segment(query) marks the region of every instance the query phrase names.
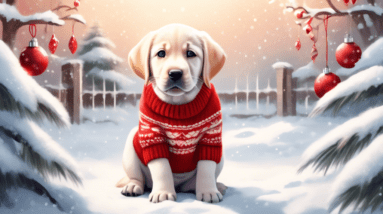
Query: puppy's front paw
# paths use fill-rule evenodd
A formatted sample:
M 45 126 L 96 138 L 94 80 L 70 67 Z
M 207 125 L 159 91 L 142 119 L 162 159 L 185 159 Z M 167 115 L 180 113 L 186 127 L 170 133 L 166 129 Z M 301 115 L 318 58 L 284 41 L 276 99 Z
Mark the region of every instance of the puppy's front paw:
M 144 193 L 143 188 L 143 183 L 137 180 L 132 180 L 134 179 L 130 180 L 128 184 L 124 187 L 123 188 L 121 194 L 123 194 L 125 196 L 139 196 L 143 194 Z
M 152 191 L 149 197 L 150 202 L 154 203 L 158 203 L 167 200 L 176 201 L 176 194 L 175 192 L 165 191 Z
M 210 189 L 205 189 L 201 191 L 196 190 L 196 199 L 200 201 L 211 203 L 217 203 L 223 200 L 223 196 L 217 188 L 212 188 Z

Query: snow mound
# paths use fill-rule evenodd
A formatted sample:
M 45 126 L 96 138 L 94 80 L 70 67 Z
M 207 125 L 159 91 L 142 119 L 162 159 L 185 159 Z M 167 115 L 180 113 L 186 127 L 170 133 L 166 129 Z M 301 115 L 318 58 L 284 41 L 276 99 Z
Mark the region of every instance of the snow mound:
M 123 62 L 123 59 L 114 54 L 113 52 L 105 48 L 97 47 L 93 49 L 91 49 L 93 50 L 82 55 L 78 58 L 80 59 L 87 62 L 96 63 L 103 63 L 101 62 L 107 63 L 111 62 L 117 64 L 115 63 L 119 63 Z
M 286 62 L 278 62 L 276 63 L 275 63 L 271 66 L 275 69 L 282 68 L 293 69 L 293 66 L 290 64 Z
M 315 67 L 313 62 L 311 61 L 310 63 L 302 67 L 293 72 L 292 77 L 294 78 L 298 78 L 298 81 L 304 81 L 309 78 L 318 76 L 321 72 L 318 68 Z
M 383 149 L 382 145 L 383 139 L 383 135 L 380 135 L 365 149 L 356 157 L 349 161 L 349 162 L 338 176 L 333 184 L 333 193 L 331 197 L 332 200 L 344 192 L 349 188 L 355 185 L 363 185 L 363 184 L 371 181 L 373 177 L 377 175 L 383 168 Z
M 350 76 L 364 69 L 370 68 L 371 67 L 375 65 L 379 65 L 383 64 L 383 55 L 381 54 L 383 50 L 383 38 L 379 38 L 364 51 L 360 60 L 356 63 L 354 68 L 349 69 L 345 68 L 341 68 L 337 70 L 337 74 L 344 76 Z
M 376 86 L 383 84 L 383 66 L 375 66 L 370 68 L 356 74 L 352 76 L 345 81 L 340 83 L 334 88 L 323 96 L 317 103 L 314 109 L 321 108 L 328 105 L 336 99 L 350 95 L 354 93 L 366 90 L 372 86 L 378 87 Z
M 0 14 L 5 17 L 7 22 L 11 21 L 12 20 L 19 20 L 24 23 L 29 21 L 36 20 L 42 20 L 46 22 L 51 22 L 60 25 L 64 25 L 65 23 L 64 21 L 59 18 L 56 14 L 51 11 L 47 11 L 42 13 L 37 13 L 29 16 L 25 16 L 21 15 L 15 6 L 12 6 L 5 3 L 1 3 L 3 4 L 0 4 Z
M 0 51 L 0 85 L 4 85 L 5 87 L 14 98 L 14 99 L 33 112 L 37 111 L 38 103 L 39 102 L 45 105 L 53 111 L 69 126 L 69 116 L 67 112 L 63 106 L 58 99 L 53 96 L 50 92 L 43 88 L 30 76 L 24 71 L 15 55 L 3 41 L 0 41 L 0 49 L 3 51 Z
M 108 39 L 104 37 L 98 36 L 96 37 L 95 37 L 82 43 L 83 46 L 86 46 L 91 44 L 95 44 L 105 47 L 116 48 L 115 44 L 109 39 Z
M 383 117 L 383 106 L 375 108 L 371 109 L 363 113 L 357 117 L 353 118 L 339 126 L 335 128 L 319 139 L 312 144 L 307 149 L 303 154 L 302 163 L 308 162 L 311 158 L 315 157 L 324 150 L 336 143 L 340 139 L 350 137 L 358 133 L 359 139 L 363 139 L 367 135 L 370 133 L 373 135 L 376 133 L 379 127 L 383 125 L 382 121 Z

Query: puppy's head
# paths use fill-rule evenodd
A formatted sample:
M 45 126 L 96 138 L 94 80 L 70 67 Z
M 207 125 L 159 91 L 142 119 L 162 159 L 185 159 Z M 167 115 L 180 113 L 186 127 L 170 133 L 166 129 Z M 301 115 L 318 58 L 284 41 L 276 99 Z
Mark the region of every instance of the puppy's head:
M 131 68 L 137 75 L 145 80 L 145 84 L 152 82 L 155 87 L 165 94 L 172 96 L 179 96 L 187 93 L 196 88 L 199 82 L 203 82 L 210 88 L 210 80 L 220 71 L 224 64 L 226 57 L 223 50 L 206 32 L 198 31 L 193 28 L 180 24 L 170 24 L 156 31 L 151 32 L 142 39 L 131 51 L 128 57 Z

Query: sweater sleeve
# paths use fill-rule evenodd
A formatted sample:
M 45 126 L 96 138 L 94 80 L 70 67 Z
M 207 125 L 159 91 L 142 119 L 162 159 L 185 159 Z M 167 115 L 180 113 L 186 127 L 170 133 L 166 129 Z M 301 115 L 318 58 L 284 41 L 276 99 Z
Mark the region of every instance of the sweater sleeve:
M 222 154 L 222 118 L 221 114 L 220 114 L 216 121 L 211 126 L 205 133 L 198 143 L 199 150 L 198 157 L 199 155 L 198 160 L 210 160 L 214 161 L 218 164 L 221 160 Z
M 144 165 L 146 165 L 152 160 L 160 158 L 169 158 L 169 147 L 164 137 L 162 132 L 161 127 L 160 127 L 141 117 L 139 123 L 139 143 L 142 149 L 142 153 L 144 162 Z

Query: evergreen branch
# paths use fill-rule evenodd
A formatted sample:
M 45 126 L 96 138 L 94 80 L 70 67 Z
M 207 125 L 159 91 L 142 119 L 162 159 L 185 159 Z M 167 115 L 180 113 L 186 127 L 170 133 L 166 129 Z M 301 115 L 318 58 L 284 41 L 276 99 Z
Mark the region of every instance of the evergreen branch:
M 315 108 L 309 115 L 309 117 L 314 117 L 324 113 L 328 111 L 332 110 L 332 116 L 336 116 L 340 111 L 343 107 L 350 103 L 352 104 L 362 102 L 360 101 L 364 101 L 367 99 L 376 97 L 378 95 L 383 94 L 383 84 L 381 84 L 377 86 L 371 86 L 366 90 L 355 92 L 347 96 L 343 96 L 336 99 L 326 105 Z
M 57 206 L 57 207 L 60 211 L 64 211 L 60 205 L 55 198 L 53 198 L 47 189 L 41 184 L 37 181 L 33 179 L 27 178 L 24 174 L 20 173 L 14 173 L 8 172 L 4 174 L 4 172 L 3 174 L 0 167 L 0 208 L 3 204 L 4 205 L 9 208 L 13 207 L 14 206 L 13 202 L 9 200 L 9 196 L 7 194 L 7 190 L 10 189 L 14 189 L 21 188 L 32 191 L 41 196 L 45 196 L 48 197 L 51 203 Z
M 20 102 L 16 101 L 12 95 L 4 85 L 0 84 L 0 110 L 8 111 L 13 112 L 17 112 L 21 118 L 27 117 L 35 121 L 41 122 L 44 118 L 51 122 L 56 124 L 59 127 L 66 127 L 66 123 L 62 120 L 58 114 L 56 113 L 50 108 L 43 104 L 39 102 L 37 104 L 37 111 L 33 112 L 29 109 L 21 104 Z
M 304 170 L 311 165 L 314 167 L 314 171 L 324 171 L 324 175 L 326 174 L 329 168 L 333 166 L 337 167 L 345 165 L 356 153 L 358 153 L 369 145 L 375 137 L 383 131 L 383 125 L 377 132 L 373 138 L 371 133 L 367 135 L 361 140 L 358 134 L 354 134 L 350 137 L 346 136 L 340 139 L 330 146 L 325 149 L 305 163 L 299 168 L 298 173 L 300 173 Z
M 37 152 L 33 150 L 32 146 L 28 142 L 28 141 L 19 134 L 11 131 L 1 126 L 0 125 L 0 130 L 6 135 L 22 145 L 22 151 L 20 155 L 23 161 L 27 163 L 38 171 L 46 180 L 48 176 L 59 177 L 63 177 L 67 180 L 68 177 L 75 185 L 82 184 L 81 178 L 73 171 L 66 166 L 55 161 L 48 161 L 41 155 Z
M 344 192 L 335 198 L 331 203 L 329 207 L 329 212 L 331 212 L 340 205 L 339 213 L 341 213 L 349 206 L 354 202 L 354 210 L 359 209 L 362 213 L 370 209 L 372 213 L 380 207 L 380 210 L 383 210 L 383 195 L 382 197 L 383 191 L 383 170 L 374 176 L 372 180 L 361 185 L 355 185 L 349 188 Z

